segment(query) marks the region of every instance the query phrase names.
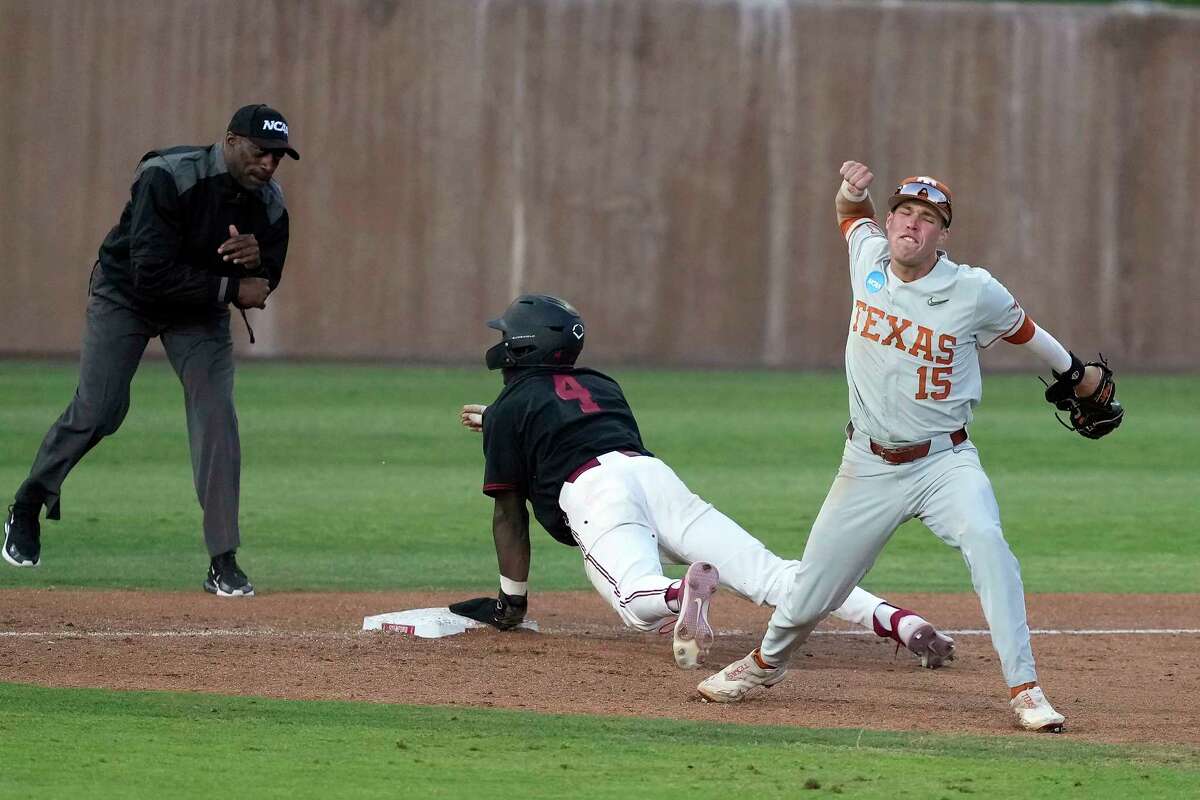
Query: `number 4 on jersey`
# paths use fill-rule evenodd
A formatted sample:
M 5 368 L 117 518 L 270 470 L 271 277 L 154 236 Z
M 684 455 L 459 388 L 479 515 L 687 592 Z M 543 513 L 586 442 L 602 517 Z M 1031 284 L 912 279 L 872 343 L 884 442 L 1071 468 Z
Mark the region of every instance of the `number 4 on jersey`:
M 592 397 L 589 391 L 571 376 L 563 374 L 555 374 L 553 377 L 557 396 L 564 401 L 578 401 L 582 413 L 593 413 L 601 410 Z

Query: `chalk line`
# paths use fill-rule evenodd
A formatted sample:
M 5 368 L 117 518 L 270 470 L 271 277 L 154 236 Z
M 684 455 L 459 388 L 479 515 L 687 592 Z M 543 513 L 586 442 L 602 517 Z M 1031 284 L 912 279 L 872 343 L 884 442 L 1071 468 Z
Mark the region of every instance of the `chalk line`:
M 76 630 L 44 631 L 0 631 L 0 638 L 80 639 L 159 638 L 341 638 L 362 632 L 357 629 L 353 631 L 282 631 L 274 629 L 171 629 L 163 630 L 80 631 Z M 1031 629 L 1031 635 L 1078 636 L 1114 636 L 1199 635 L 1200 628 L 1116 628 L 1112 629 Z M 863 630 L 816 630 L 812 636 L 875 636 L 874 632 Z M 987 629 L 938 629 L 948 636 L 991 636 Z M 717 635 L 758 635 L 763 631 L 718 630 Z M 544 629 L 546 633 L 579 631 L 559 631 Z

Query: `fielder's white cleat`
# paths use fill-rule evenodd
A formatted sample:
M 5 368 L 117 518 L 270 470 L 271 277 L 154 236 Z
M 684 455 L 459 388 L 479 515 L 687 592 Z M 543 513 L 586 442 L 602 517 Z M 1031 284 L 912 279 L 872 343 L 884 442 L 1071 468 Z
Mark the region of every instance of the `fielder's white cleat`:
M 673 654 L 677 665 L 682 669 L 695 669 L 703 662 L 714 640 L 714 632 L 708 620 L 709 603 L 719 584 L 719 573 L 715 566 L 707 562 L 695 562 L 688 569 L 682 581 L 680 599 L 680 613 L 673 629 Z
M 755 657 L 758 652 L 757 648 L 745 657 L 727 666 L 722 670 L 701 682 L 697 688 L 705 700 L 724 703 L 741 701 L 749 692 L 758 687 L 769 688 L 783 680 L 787 673 L 787 667 L 769 668 L 761 667 Z
M 1056 733 L 1062 733 L 1066 719 L 1047 702 L 1041 687 L 1035 686 L 1022 691 L 1010 700 L 1010 706 L 1017 718 L 1018 725 L 1026 730 Z

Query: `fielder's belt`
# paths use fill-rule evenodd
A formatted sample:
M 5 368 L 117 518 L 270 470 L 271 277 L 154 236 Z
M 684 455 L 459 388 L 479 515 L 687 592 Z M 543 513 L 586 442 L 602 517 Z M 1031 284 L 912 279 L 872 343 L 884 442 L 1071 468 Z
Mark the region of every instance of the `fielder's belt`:
M 848 423 L 846 430 L 847 438 L 869 447 L 870 451 L 888 463 L 896 465 L 910 463 L 934 453 L 953 448 L 965 442 L 969 436 L 963 427 L 949 434 L 943 434 L 926 441 L 900 446 L 890 446 L 881 444 L 860 433 L 856 433 L 852 423 Z

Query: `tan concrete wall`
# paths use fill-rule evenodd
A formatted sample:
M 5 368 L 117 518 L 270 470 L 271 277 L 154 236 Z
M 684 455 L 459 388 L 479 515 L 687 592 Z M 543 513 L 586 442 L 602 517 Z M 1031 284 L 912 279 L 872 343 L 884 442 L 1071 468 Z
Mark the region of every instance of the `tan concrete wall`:
M 522 289 L 561 293 L 576 302 L 590 322 L 589 354 L 603 361 L 805 367 L 839 365 L 849 307 L 844 250 L 831 214 L 839 164 L 851 156 L 874 165 L 884 188 L 908 173 L 937 174 L 954 187 L 957 205 L 950 255 L 994 270 L 1039 322 L 1082 353 L 1103 350 L 1123 367 L 1194 368 L 1198 361 L 1200 226 L 1194 199 L 1200 172 L 1200 13 L 1138 7 L 907 3 L 620 0 L 199 1 L 165 0 L 0 0 L 0 247 L 0 353 L 75 351 L 78 345 L 88 269 L 102 237 L 121 211 L 136 158 L 152 146 L 215 141 L 236 105 L 265 100 L 284 110 L 304 159 L 279 170 L 293 217 L 293 242 L 282 288 L 267 311 L 252 315 L 261 342 L 240 351 L 259 355 L 475 360 L 493 337 L 481 324 Z M 1013 348 L 997 347 L 986 358 L 994 366 L 1029 364 Z

